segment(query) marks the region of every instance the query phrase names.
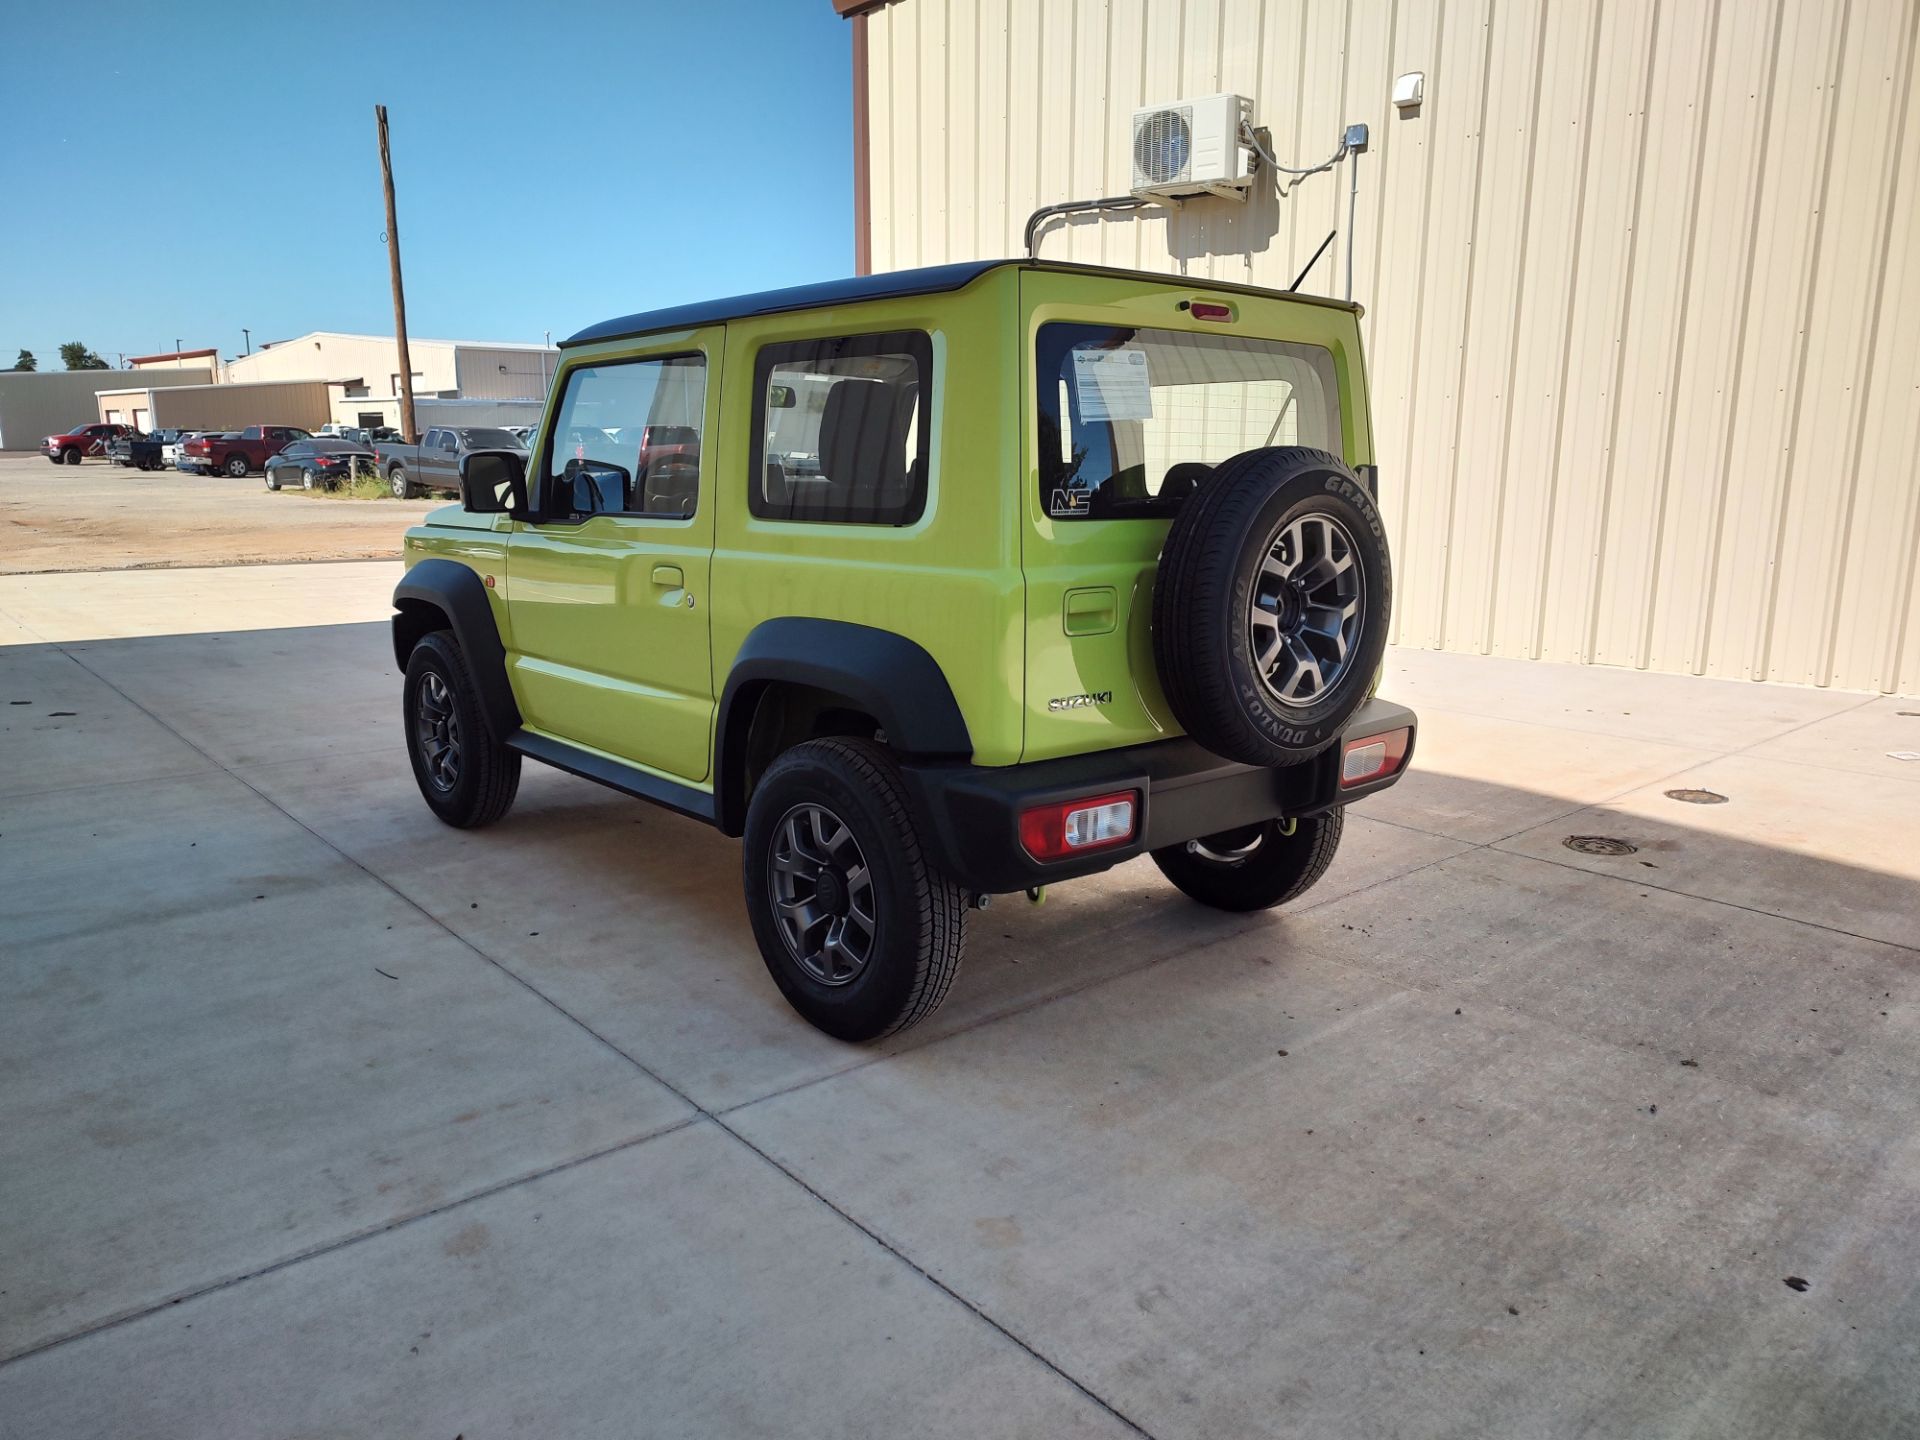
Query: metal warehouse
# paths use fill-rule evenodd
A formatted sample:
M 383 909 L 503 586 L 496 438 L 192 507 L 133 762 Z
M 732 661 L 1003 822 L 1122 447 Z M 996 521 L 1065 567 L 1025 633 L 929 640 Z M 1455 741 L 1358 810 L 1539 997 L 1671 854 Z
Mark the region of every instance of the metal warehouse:
M 1022 253 L 1027 217 L 1043 205 L 1128 194 L 1136 183 L 1135 111 L 1199 97 L 1243 97 L 1256 135 L 1279 165 L 1306 168 L 1335 154 L 1350 123 L 1368 126 L 1367 148 L 1323 173 L 1270 182 L 1118 214 L 1080 211 L 1039 226 L 1040 255 L 1285 288 L 1336 230 L 1300 288 L 1345 295 L 1363 302 L 1384 502 L 1393 531 L 1400 643 L 1451 650 L 1889 691 L 1920 687 L 1920 493 L 1915 457 L 1920 448 L 1920 105 L 1915 103 L 1917 0 L 1021 0 L 834 0 L 852 23 L 857 247 L 863 271 Z

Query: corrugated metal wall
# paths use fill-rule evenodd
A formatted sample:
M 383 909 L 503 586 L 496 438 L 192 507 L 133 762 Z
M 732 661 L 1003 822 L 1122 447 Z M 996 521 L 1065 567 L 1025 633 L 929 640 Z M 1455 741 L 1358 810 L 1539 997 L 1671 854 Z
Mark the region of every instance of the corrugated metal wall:
M 0 372 L 0 450 L 27 451 L 37 449 L 47 435 L 63 432 L 99 419 L 97 397 L 103 391 L 158 384 L 193 384 L 212 380 L 211 368 L 199 366 L 100 371 Z
M 876 270 L 1019 252 L 1024 218 L 1041 204 L 1126 191 L 1134 106 L 1224 90 L 1250 95 L 1283 163 L 1324 159 L 1348 120 L 1370 123 L 1373 149 L 1360 161 L 1355 296 L 1366 305 L 1376 430 L 1399 576 L 1397 639 L 1419 646 L 1881 690 L 1920 691 L 1920 227 L 1920 117 L 1914 60 L 1920 0 L 904 0 L 868 15 L 872 255 Z M 1307 179 L 1289 200 L 1190 201 L 1176 217 L 1063 223 L 1046 231 L 1042 254 L 1283 287 L 1346 214 L 1345 170 Z M 1425 71 L 1425 106 L 1399 117 L 1388 100 L 1394 75 Z M 1343 294 L 1346 270 L 1323 259 L 1304 289 Z

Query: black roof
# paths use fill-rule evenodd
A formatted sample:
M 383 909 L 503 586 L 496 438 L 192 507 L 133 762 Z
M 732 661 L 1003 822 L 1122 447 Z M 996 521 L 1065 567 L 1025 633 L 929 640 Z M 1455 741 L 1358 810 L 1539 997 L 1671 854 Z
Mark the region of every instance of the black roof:
M 1285 293 L 1289 298 L 1358 311 L 1357 305 L 1321 297 L 1179 275 L 1025 259 L 991 259 L 874 274 L 640 312 L 591 325 L 562 342 L 563 347 L 622 338 L 658 331 L 686 329 L 742 318 L 856 302 L 956 291 L 993 269 L 1012 266 L 1097 275 L 1122 276 L 1164 283 L 1191 283 L 1196 289 L 1270 295 Z

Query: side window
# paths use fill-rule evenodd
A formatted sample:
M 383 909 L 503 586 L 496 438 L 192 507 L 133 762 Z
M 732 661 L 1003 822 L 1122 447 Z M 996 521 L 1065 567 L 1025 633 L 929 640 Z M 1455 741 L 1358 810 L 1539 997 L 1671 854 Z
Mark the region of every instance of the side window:
M 698 500 L 706 390 L 704 355 L 692 354 L 582 366 L 567 373 L 565 392 L 548 437 L 542 476 L 543 514 L 550 518 L 577 517 L 603 513 L 682 518 L 694 515 Z
M 304 458 L 313 453 L 314 449 L 312 445 L 300 442 L 296 442 L 288 445 L 282 452 L 283 457 L 289 459 L 297 459 Z
M 260 439 L 262 435 L 261 427 L 257 426 L 246 427 L 241 433 L 240 438 L 250 440 Z
M 932 346 L 925 332 L 910 331 L 771 344 L 761 348 L 756 359 L 754 437 L 749 490 L 750 512 L 761 518 L 848 524 L 908 525 L 922 517 L 926 499 L 930 424 L 926 407 L 932 391 Z
M 439 447 L 442 451 L 450 453 L 456 452 L 458 448 L 458 437 L 453 431 L 443 431 L 440 436 Z

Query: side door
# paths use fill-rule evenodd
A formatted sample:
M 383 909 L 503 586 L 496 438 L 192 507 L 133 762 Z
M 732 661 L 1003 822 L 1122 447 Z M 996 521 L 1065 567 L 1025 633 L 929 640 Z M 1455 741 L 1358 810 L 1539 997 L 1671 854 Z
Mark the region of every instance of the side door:
M 436 487 L 457 491 L 459 486 L 459 462 L 460 442 L 458 433 L 451 429 L 440 429 L 435 444 L 422 446 L 422 467 L 428 482 Z
M 530 466 L 532 517 L 514 523 L 507 565 L 512 684 L 527 727 L 685 781 L 707 781 L 714 706 L 708 604 L 717 501 L 718 453 L 702 443 L 718 435 L 723 327 L 711 327 L 579 356 L 556 375 L 557 404 Z M 658 426 L 678 426 L 688 442 L 651 454 L 645 436 Z

